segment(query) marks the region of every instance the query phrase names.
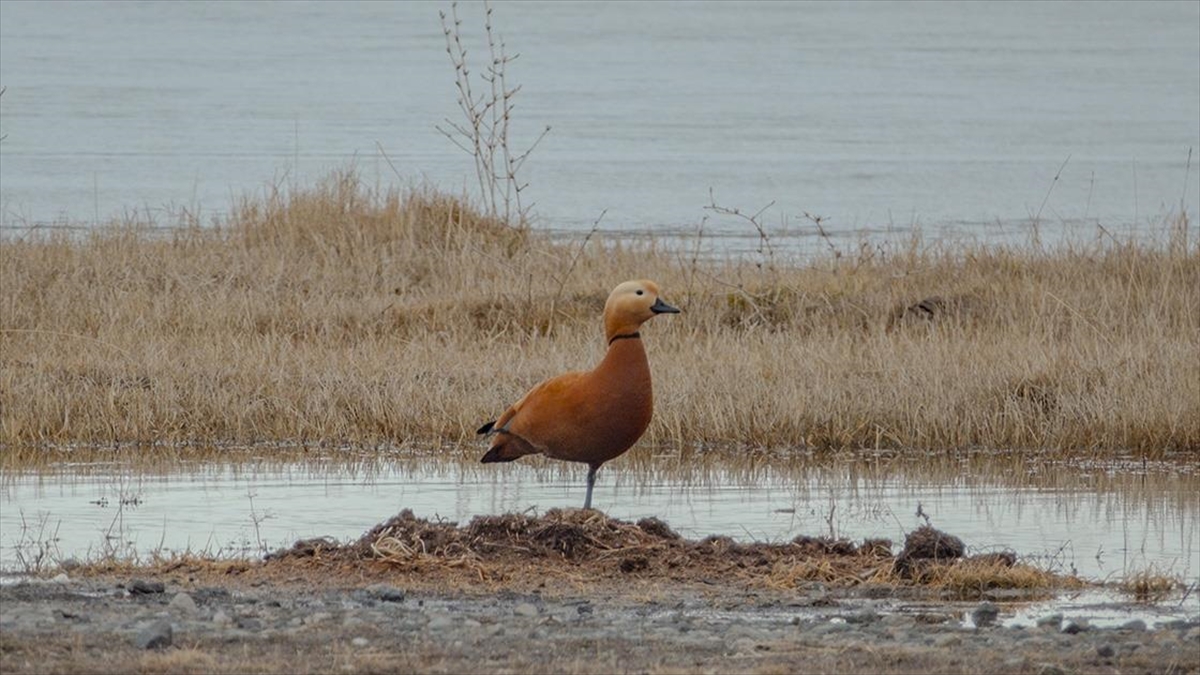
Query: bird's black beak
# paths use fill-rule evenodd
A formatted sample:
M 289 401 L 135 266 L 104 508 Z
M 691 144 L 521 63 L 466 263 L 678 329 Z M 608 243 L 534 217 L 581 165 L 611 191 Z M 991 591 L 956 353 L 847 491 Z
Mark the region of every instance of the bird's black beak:
M 651 311 L 656 314 L 667 313 L 680 313 L 681 310 L 662 301 L 661 298 L 656 298 L 655 303 L 650 308 Z

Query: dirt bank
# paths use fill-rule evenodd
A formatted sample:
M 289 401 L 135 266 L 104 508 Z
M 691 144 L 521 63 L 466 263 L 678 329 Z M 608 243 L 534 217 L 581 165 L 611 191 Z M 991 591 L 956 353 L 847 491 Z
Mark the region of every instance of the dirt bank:
M 1024 567 L 1016 555 L 966 560 L 956 539 L 932 529 L 916 531 L 895 556 L 890 541 L 847 542 L 803 537 L 784 544 L 740 544 L 718 537 L 697 541 L 681 539 L 662 521 L 622 522 L 593 511 L 552 511 L 541 517 L 510 515 L 476 519 L 463 527 L 418 519 L 405 512 L 381 524 L 355 542 L 307 541 L 258 561 L 173 560 L 138 566 L 114 564 L 70 565 L 59 577 L 0 585 L 0 670 L 6 673 L 74 672 L 638 672 L 1119 673 L 1200 673 L 1200 620 L 1091 625 L 1085 616 L 1047 614 L 1023 627 L 1006 627 L 1005 617 L 1028 601 L 1080 583 Z

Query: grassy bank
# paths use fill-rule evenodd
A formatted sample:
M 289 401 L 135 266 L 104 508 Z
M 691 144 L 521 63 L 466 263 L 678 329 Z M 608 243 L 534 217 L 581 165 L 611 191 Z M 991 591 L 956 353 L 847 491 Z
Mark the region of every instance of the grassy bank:
M 945 247 L 922 242 L 793 264 L 753 256 L 704 259 L 659 243 L 556 242 L 490 221 L 459 200 L 430 190 L 376 191 L 346 172 L 307 190 L 244 201 L 220 226 L 163 230 L 119 222 L 81 235 L 36 233 L 0 242 L 0 432 L 5 464 L 31 457 L 48 444 L 299 441 L 341 444 L 394 442 L 454 448 L 538 380 L 563 370 L 590 367 L 603 352 L 599 314 L 610 287 L 627 278 L 654 278 L 684 314 L 652 322 L 644 332 L 655 376 L 657 415 L 645 442 L 683 447 L 839 449 L 869 447 L 946 450 L 975 447 L 1102 453 L 1200 451 L 1200 248 L 1183 242 L 1101 243 L 1067 249 Z

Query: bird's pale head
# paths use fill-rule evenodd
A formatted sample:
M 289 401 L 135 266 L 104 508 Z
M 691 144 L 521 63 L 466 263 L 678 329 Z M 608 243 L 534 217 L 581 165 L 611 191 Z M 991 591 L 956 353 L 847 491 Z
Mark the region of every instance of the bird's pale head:
M 610 294 L 606 302 L 604 314 L 606 337 L 611 341 L 615 336 L 637 332 L 641 324 L 659 314 L 666 313 L 680 313 L 679 309 L 661 300 L 659 288 L 652 280 L 631 280 L 619 284 Z

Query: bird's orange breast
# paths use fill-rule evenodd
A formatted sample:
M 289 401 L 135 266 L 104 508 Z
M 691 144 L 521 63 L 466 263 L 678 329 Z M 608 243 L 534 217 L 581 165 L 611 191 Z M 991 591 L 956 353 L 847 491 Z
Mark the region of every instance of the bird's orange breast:
M 567 374 L 547 381 L 532 391 L 506 425 L 511 432 L 523 438 L 548 457 L 597 465 L 621 455 L 639 439 L 649 425 L 653 409 L 653 397 L 648 362 L 640 338 L 615 341 L 601 363 L 592 371 Z

